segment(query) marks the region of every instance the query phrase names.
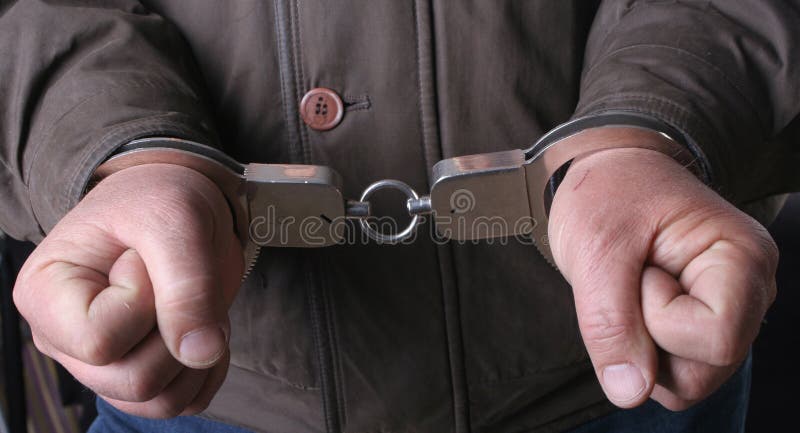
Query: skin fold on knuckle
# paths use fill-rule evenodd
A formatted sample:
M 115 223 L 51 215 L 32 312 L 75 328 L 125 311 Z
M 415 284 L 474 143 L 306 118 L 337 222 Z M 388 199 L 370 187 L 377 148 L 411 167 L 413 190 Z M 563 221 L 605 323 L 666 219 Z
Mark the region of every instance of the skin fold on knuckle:
M 55 359 L 55 354 L 52 350 L 52 346 L 44 340 L 34 332 L 32 332 L 31 337 L 35 348 L 41 353 L 51 358 Z
M 665 395 L 670 392 L 665 390 L 664 394 L 652 398 L 667 409 L 673 412 L 680 412 L 688 409 L 692 407 L 698 401 L 684 399 L 673 394 Z
M 633 319 L 628 315 L 617 312 L 613 312 L 606 310 L 599 310 L 579 317 L 580 330 L 587 348 L 593 357 L 610 357 L 615 355 L 619 352 L 625 350 L 628 340 L 631 336 L 632 323 Z M 620 359 L 617 361 L 625 361 L 625 359 Z
M 210 405 L 211 401 L 213 398 L 213 394 L 199 399 L 195 400 L 182 411 L 179 415 L 183 416 L 190 415 L 196 415 L 201 413 L 207 409 Z
M 169 314 L 172 319 L 192 323 L 206 322 L 210 318 L 215 320 L 222 309 L 217 305 L 222 295 L 219 291 L 215 290 L 217 286 L 217 279 L 214 275 L 206 274 L 182 276 L 171 281 L 173 290 L 168 293 L 163 293 L 159 303 L 160 314 Z M 207 288 L 203 291 L 194 288 Z
M 724 367 L 738 364 L 746 356 L 750 341 L 743 341 L 741 334 L 736 328 L 736 326 L 727 323 L 723 320 L 717 320 L 713 329 L 708 331 L 711 336 L 708 347 L 706 362 L 713 366 Z
M 580 221 L 568 222 L 563 227 L 565 233 L 557 235 L 562 240 L 559 254 L 561 259 L 559 264 L 564 263 L 563 270 L 571 283 L 582 285 L 606 277 L 606 267 L 614 261 L 621 257 L 628 258 L 631 254 L 642 255 L 636 259 L 644 260 L 649 233 L 647 229 L 642 229 L 636 218 L 623 218 L 618 215 L 595 214 Z
M 33 318 L 30 307 L 32 304 L 30 298 L 32 289 L 29 285 L 26 278 L 20 277 L 13 288 L 12 295 L 13 302 L 21 316 L 32 325 L 34 324 L 32 318 Z
M 777 293 L 776 275 L 779 257 L 778 248 L 774 241 L 762 226 L 758 225 L 753 232 L 753 236 L 741 246 L 742 252 L 740 260 L 742 264 L 741 269 L 749 277 L 747 281 L 752 299 L 747 300 L 747 310 L 759 323 L 768 309 L 776 299 Z
M 98 330 L 93 327 L 83 327 L 84 331 L 80 333 L 81 337 L 77 342 L 79 356 L 79 360 L 93 366 L 104 366 L 116 361 L 121 354 L 116 352 L 115 347 L 114 340 L 107 332 Z
M 754 231 L 752 252 L 752 255 L 756 260 L 757 275 L 761 277 L 756 284 L 757 284 L 765 296 L 764 301 L 764 309 L 768 308 L 774 301 L 777 294 L 776 278 L 776 274 L 779 261 L 779 250 L 774 240 L 766 230 L 759 224 Z
M 717 390 L 735 371 L 739 364 L 723 367 L 717 367 L 699 362 L 688 362 L 686 366 L 674 377 L 671 391 L 679 398 L 688 404 L 693 404 L 706 398 Z
M 154 400 L 157 404 L 157 408 L 154 413 L 154 417 L 160 419 L 167 419 L 177 417 L 183 412 L 186 407 L 186 403 L 181 401 L 177 398 L 157 398 Z
M 673 391 L 678 399 L 685 405 L 689 405 L 704 398 L 714 391 L 709 379 L 693 372 L 687 372 L 687 374 L 681 376 L 677 381 L 674 391 Z
M 649 261 L 663 268 L 673 275 L 680 275 L 688 264 L 722 238 L 724 233 L 724 212 L 718 209 L 703 207 L 694 200 L 687 200 L 688 206 L 677 206 L 673 210 L 659 213 L 662 215 L 657 224 L 656 235 L 653 241 Z
M 40 289 L 48 286 L 55 276 L 51 273 L 52 265 L 56 262 L 42 256 L 41 245 L 32 254 L 25 263 L 19 273 L 12 292 L 12 297 L 15 305 L 19 313 L 28 321 L 31 326 L 36 327 L 38 318 L 46 305 L 38 300 Z
M 162 379 L 159 372 L 141 368 L 129 368 L 125 374 L 127 383 L 126 392 L 126 398 L 119 398 L 131 402 L 145 402 L 154 399 L 160 394 L 167 385 Z

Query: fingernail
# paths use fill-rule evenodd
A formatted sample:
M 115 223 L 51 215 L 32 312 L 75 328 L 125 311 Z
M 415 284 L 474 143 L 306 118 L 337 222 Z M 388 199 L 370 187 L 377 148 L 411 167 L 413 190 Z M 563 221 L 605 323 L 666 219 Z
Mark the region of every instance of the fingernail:
M 646 384 L 644 377 L 639 368 L 630 363 L 607 366 L 603 371 L 603 383 L 607 396 L 612 400 L 616 402 L 623 403 L 635 399 L 644 391 Z
M 193 331 L 183 336 L 181 340 L 179 350 L 182 361 L 197 367 L 201 367 L 208 366 L 216 362 L 224 354 L 226 346 L 226 336 L 222 328 L 218 327 L 208 327 Z

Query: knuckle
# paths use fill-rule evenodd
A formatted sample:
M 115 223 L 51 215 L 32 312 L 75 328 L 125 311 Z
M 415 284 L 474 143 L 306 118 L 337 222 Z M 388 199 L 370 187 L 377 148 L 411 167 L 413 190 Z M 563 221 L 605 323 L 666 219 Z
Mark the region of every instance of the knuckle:
M 181 415 L 196 415 L 201 413 L 209 407 L 211 400 L 210 398 L 204 398 L 201 400 L 197 400 L 184 409 Z
M 677 378 L 677 382 L 674 391 L 675 395 L 682 400 L 688 405 L 691 405 L 706 398 L 715 391 L 719 384 L 721 375 L 726 370 L 725 368 L 713 367 L 698 363 L 694 363 L 689 367 L 685 369 L 681 377 Z
M 31 338 L 32 336 L 32 341 L 36 349 L 43 354 L 52 358 L 52 356 L 49 352 L 49 347 L 45 344 L 43 342 L 41 338 L 36 335 L 36 333 L 32 333 Z
M 777 286 L 776 281 L 772 280 L 767 286 L 765 293 L 765 306 L 766 306 L 765 310 L 775 302 L 777 298 Z
M 580 246 L 576 248 L 578 261 L 586 265 L 585 273 L 591 275 L 595 275 L 598 267 L 602 265 L 617 250 L 627 243 L 627 237 L 631 232 L 625 225 L 620 223 L 613 225 L 607 223 L 603 225 L 596 221 L 588 233 L 591 233 L 591 237 L 578 239 Z M 592 217 L 591 222 L 597 219 Z
M 113 351 L 111 340 L 107 334 L 91 330 L 83 333 L 83 338 L 80 338 L 79 349 L 79 356 L 81 360 L 91 365 L 98 366 L 104 366 L 109 364 L 115 360 L 115 354 Z
M 581 330 L 587 348 L 595 355 L 601 355 L 607 353 L 611 353 L 619 349 L 620 345 L 630 336 L 630 331 L 632 328 L 633 318 L 628 314 L 605 310 L 601 310 L 593 314 L 585 320 Z
M 673 412 L 681 412 L 686 410 L 690 408 L 694 405 L 694 401 L 680 398 L 675 398 L 665 402 L 660 402 L 664 407 Z
M 709 392 L 707 384 L 702 380 L 691 380 L 681 384 L 681 388 L 678 393 L 680 397 L 681 402 L 685 405 L 681 410 L 685 409 L 691 406 L 691 402 L 698 401 L 706 397 Z
M 156 405 L 154 409 L 154 417 L 164 419 L 173 418 L 179 416 L 183 411 L 186 406 L 173 398 L 166 397 L 162 398 L 157 398 L 154 402 Z
M 219 316 L 219 306 L 216 301 L 216 293 L 199 290 L 176 290 L 160 303 L 160 313 L 186 325 L 193 325 L 188 328 L 193 329 L 201 327 L 203 323 L 213 324 Z M 199 275 L 192 277 L 185 277 L 175 282 L 173 287 L 188 287 L 211 286 L 215 281 L 212 275 Z
M 737 242 L 742 246 L 743 250 L 747 252 L 747 256 L 752 262 L 758 266 L 757 271 L 765 276 L 774 276 L 779 262 L 779 249 L 773 238 L 763 226 L 752 220 L 750 225 L 751 229 L 740 235 Z
M 21 316 L 25 317 L 27 319 L 28 314 L 27 313 L 27 288 L 22 280 L 18 280 L 13 290 L 12 294 L 12 298 L 15 305 Z
M 765 263 L 769 270 L 773 270 L 777 268 L 779 257 L 779 250 L 777 245 L 772 237 L 765 229 L 761 228 L 759 231 L 759 236 L 757 237 L 758 245 L 763 252 L 763 256 Z
M 12 299 L 20 315 L 28 321 L 32 326 L 35 322 L 36 317 L 33 317 L 33 313 L 37 304 L 36 299 L 32 299 L 35 295 L 36 290 L 34 290 L 37 286 L 41 286 L 49 276 L 47 275 L 42 275 L 43 271 L 31 273 L 28 268 L 29 263 L 26 264 L 18 275 L 12 291 Z
M 156 374 L 142 374 L 141 372 L 133 371 L 129 371 L 127 379 L 127 387 L 130 401 L 139 402 L 145 402 L 151 400 L 159 395 L 163 388 L 162 384 Z
M 718 326 L 715 332 L 713 332 L 708 354 L 708 363 L 717 366 L 729 366 L 737 363 L 744 357 L 746 349 L 744 344 L 740 342 L 732 328 L 728 327 Z

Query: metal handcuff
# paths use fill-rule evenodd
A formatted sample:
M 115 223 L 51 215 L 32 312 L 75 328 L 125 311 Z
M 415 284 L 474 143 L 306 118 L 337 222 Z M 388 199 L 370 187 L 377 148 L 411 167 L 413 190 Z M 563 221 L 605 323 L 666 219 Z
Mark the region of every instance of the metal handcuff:
M 672 156 L 689 168 L 695 158 L 673 138 L 678 132 L 652 118 L 624 113 L 596 119 L 585 118 L 563 124 L 545 135 L 529 148 L 455 157 L 442 160 L 433 166 L 430 194 L 421 196 L 403 181 L 391 179 L 380 180 L 369 185 L 357 200 L 344 199 L 341 190 L 341 176 L 330 167 L 317 165 L 240 163 L 214 148 L 180 139 L 164 138 L 146 138 L 130 142 L 96 169 L 91 184 L 125 168 L 150 163 L 176 164 L 196 170 L 215 182 L 224 194 L 232 210 L 237 234 L 242 242 L 247 274 L 254 264 L 262 247 L 320 247 L 344 243 L 348 218 L 357 220 L 364 234 L 378 243 L 395 244 L 412 239 L 424 214 L 431 217 L 438 237 L 445 240 L 468 241 L 501 237 L 516 236 L 531 240 L 546 260 L 555 266 L 547 237 L 549 206 L 553 190 L 551 182 L 556 172 L 578 156 L 590 152 L 619 147 L 631 147 L 631 143 L 574 141 L 568 146 L 556 145 L 564 139 L 592 128 L 634 127 L 633 132 L 642 134 L 634 146 L 663 151 L 663 140 L 653 140 L 654 130 L 675 145 L 671 150 Z M 378 191 L 386 188 L 397 189 L 407 195 L 406 206 L 411 220 L 404 229 L 393 232 L 383 231 L 370 222 L 371 213 L 370 198 Z

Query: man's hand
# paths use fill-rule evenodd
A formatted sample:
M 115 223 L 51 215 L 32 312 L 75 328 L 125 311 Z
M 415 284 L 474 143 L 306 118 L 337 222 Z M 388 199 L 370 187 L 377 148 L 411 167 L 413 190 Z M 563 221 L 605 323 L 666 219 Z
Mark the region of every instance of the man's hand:
M 145 417 L 169 417 L 203 411 L 221 385 L 228 368 L 227 344 L 229 329 L 227 312 L 239 285 L 243 267 L 242 249 L 233 231 L 232 217 L 222 193 L 209 179 L 189 169 L 172 165 L 154 164 L 125 169 L 103 180 L 53 229 L 24 265 L 14 290 L 15 303 L 30 325 L 37 348 L 60 363 L 79 380 L 121 410 Z
M 737 369 L 757 334 L 765 311 L 774 300 L 777 248 L 764 228 L 709 189 L 672 158 L 656 151 L 633 148 L 599 151 L 575 161 L 556 193 L 550 215 L 549 236 L 556 263 L 573 288 L 580 330 L 606 396 L 619 407 L 635 407 L 651 397 L 671 410 L 682 410 L 712 393 Z M 606 138 L 624 140 L 624 130 L 613 129 Z M 568 140 L 587 139 L 582 133 Z

